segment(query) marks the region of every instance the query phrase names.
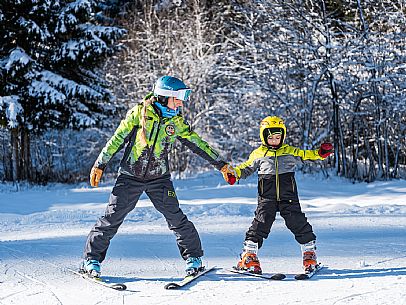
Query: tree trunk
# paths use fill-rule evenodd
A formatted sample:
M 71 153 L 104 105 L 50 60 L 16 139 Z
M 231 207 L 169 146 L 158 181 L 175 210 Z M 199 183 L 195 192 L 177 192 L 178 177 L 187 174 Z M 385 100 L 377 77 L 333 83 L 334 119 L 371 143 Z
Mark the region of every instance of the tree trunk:
M 7 180 L 11 180 L 11 174 L 10 165 L 11 161 L 10 154 L 10 149 L 9 145 L 10 141 L 5 140 L 7 139 L 5 132 L 4 135 L 2 130 L 2 140 L 3 146 L 2 144 L 3 149 L 2 154 L 2 158 L 4 173 L 4 177 L 3 179 Z
M 389 149 L 388 140 L 389 140 L 387 124 L 386 125 L 386 120 L 385 118 L 384 129 L 384 151 L 385 161 L 384 176 L 386 181 L 389 177 L 389 171 L 390 167 L 389 158 Z
M 375 133 L 375 140 L 377 147 L 378 167 L 378 171 L 377 175 L 378 179 L 382 179 L 384 177 L 383 166 L 383 152 L 382 145 L 381 124 L 381 116 L 379 98 L 375 97 L 376 116 L 375 117 L 376 124 Z M 374 78 L 375 76 L 375 72 L 374 74 Z
M 27 129 L 21 127 L 17 127 L 10 130 L 11 138 L 11 180 L 14 182 L 24 180 L 31 180 L 31 169 L 30 146 L 30 140 L 29 133 Z
M 368 140 L 369 139 L 368 130 L 369 129 L 365 129 L 364 132 L 364 141 L 367 153 L 366 160 L 368 159 L 369 161 L 369 167 L 367 170 L 368 175 L 367 176 L 367 182 L 371 182 L 375 180 L 376 175 L 375 174 L 375 165 L 374 158 L 370 144 Z
M 344 177 L 348 177 L 347 166 L 346 151 L 345 147 L 344 134 L 341 126 L 339 123 L 339 139 L 341 148 L 342 160 Z
M 340 162 L 339 142 L 339 137 L 338 118 L 338 106 L 333 98 L 333 120 L 334 140 L 334 146 L 335 166 L 337 175 L 339 175 L 341 171 Z
M 360 178 L 358 171 L 358 159 L 360 140 L 360 131 L 362 127 L 361 125 L 360 127 L 359 119 L 357 115 L 362 100 L 363 99 L 359 98 L 354 108 L 351 125 L 352 127 L 352 133 L 351 131 L 352 137 L 352 166 L 351 164 L 352 171 L 350 174 L 352 179 L 357 180 L 361 179 Z
M 396 141 L 395 148 L 396 146 L 396 152 L 394 152 L 394 163 L 392 171 L 390 174 L 392 178 L 396 178 L 398 174 L 399 158 L 400 151 L 402 146 L 401 145 L 402 133 L 401 130 L 399 135 L 395 137 Z M 401 125 L 401 120 L 399 115 L 398 119 L 398 123 L 400 127 Z M 396 133 L 396 130 L 394 130 L 394 133 Z
M 21 177 L 24 181 L 25 180 L 31 181 L 31 168 L 30 147 L 30 140 L 29 133 L 28 129 L 24 128 L 21 128 L 21 134 L 20 138 L 21 142 L 21 171 L 22 173 Z
M 394 160 L 394 164 L 393 169 L 391 175 L 392 178 L 397 178 L 398 167 L 399 161 L 398 161 L 399 159 L 400 147 L 400 141 L 398 141 L 396 147 L 396 151 Z
M 357 127 L 355 130 L 355 121 L 353 117 L 352 122 L 352 142 L 351 144 L 352 148 L 351 152 L 352 156 L 352 160 L 350 178 L 354 179 L 354 180 L 358 179 L 358 159 L 359 131 L 358 124 L 357 122 Z
M 334 119 L 335 123 L 334 127 L 335 139 L 335 146 L 337 145 L 336 144 L 340 146 L 341 150 L 343 170 L 344 176 L 347 177 L 347 172 L 346 155 L 344 137 L 343 131 L 341 127 L 340 121 L 338 101 L 338 94 L 333 74 L 329 71 L 330 89 L 333 100 L 334 114 Z M 340 172 L 340 164 L 338 164 L 338 172 Z
M 19 132 L 18 128 L 15 128 L 11 129 L 11 144 L 12 152 L 11 165 L 12 181 L 15 182 L 20 180 L 20 176 L 19 157 Z

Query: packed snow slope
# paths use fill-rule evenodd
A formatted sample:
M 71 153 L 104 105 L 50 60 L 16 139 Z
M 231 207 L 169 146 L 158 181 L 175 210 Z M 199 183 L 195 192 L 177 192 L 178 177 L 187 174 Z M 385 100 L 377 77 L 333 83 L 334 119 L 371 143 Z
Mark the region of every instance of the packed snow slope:
M 302 206 L 317 236 L 319 261 L 326 266 L 318 275 L 308 281 L 295 281 L 292 276 L 301 270 L 300 248 L 279 215 L 259 255 L 264 272 L 282 272 L 287 274 L 287 280 L 271 281 L 232 274 L 225 270 L 237 262 L 246 230 L 249 226 L 255 210 L 257 189 L 255 176 L 232 187 L 224 184 L 219 173 L 206 173 L 190 179 L 174 181 L 182 209 L 194 223 L 200 233 L 205 252 L 204 263 L 224 268 L 204 276 L 189 286 L 180 290 L 164 290 L 165 283 L 182 278 L 184 271 L 184 262 L 179 256 L 174 237 L 167 227 L 163 218 L 152 206 L 147 197 L 142 197 L 137 207 L 128 217 L 111 243 L 107 258 L 102 265 L 102 274 L 113 282 L 124 282 L 128 287 L 128 291 L 120 292 L 87 281 L 70 272 L 68 268 L 77 268 L 81 260 L 81 254 L 87 234 L 98 217 L 102 215 L 114 182 L 106 182 L 94 190 L 85 185 L 51 185 L 44 187 L 18 187 L 8 184 L 0 185 L 0 304 L 62 304 L 66 305 L 95 304 L 211 304 L 391 304 L 406 304 L 406 180 L 354 184 L 339 178 L 298 174 L 297 180 Z

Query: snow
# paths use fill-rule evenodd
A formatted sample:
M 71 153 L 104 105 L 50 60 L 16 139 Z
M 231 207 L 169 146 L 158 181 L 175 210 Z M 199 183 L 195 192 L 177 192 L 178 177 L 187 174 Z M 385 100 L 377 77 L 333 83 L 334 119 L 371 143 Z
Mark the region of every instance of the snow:
M 7 61 L 7 56 L 6 59 L 2 64 L 7 71 L 8 71 L 14 68 L 14 69 L 18 70 L 20 66 L 25 66 L 33 60 L 31 58 L 22 48 L 16 47 L 10 54 Z
M 13 95 L 9 96 L 0 96 L 0 107 L 4 105 L 6 106 L 6 116 L 9 122 L 8 123 L 8 127 L 10 128 L 14 128 L 18 126 L 18 120 L 17 118 L 19 114 L 23 112 L 23 108 L 19 102 L 19 96 Z
M 242 304 L 406 304 L 406 180 L 353 184 L 340 178 L 297 174 L 297 180 L 302 206 L 318 238 L 318 258 L 327 267 L 310 281 L 296 281 L 291 278 L 301 269 L 300 249 L 279 215 L 259 255 L 264 272 L 286 272 L 288 279 L 278 282 L 231 274 L 225 270 L 237 262 L 246 230 L 250 224 L 256 205 L 256 178 L 252 177 L 234 186 L 225 185 L 220 174 L 210 172 L 187 179 L 174 181 L 182 209 L 194 223 L 200 234 L 205 251 L 204 263 L 223 268 L 202 277 L 191 285 L 181 290 L 164 290 L 163 286 L 170 281 L 181 278 L 185 264 L 180 257 L 172 234 L 167 228 L 165 221 L 153 207 L 147 197 L 143 196 L 134 211 L 130 213 L 112 242 L 106 260 L 102 265 L 103 274 L 113 281 L 125 282 L 129 289 L 123 292 L 115 291 L 84 280 L 69 272 L 67 268 L 77 269 L 87 234 L 96 220 L 103 213 L 114 181 L 105 182 L 98 188 L 92 189 L 86 184 L 67 185 L 55 184 L 42 187 L 17 186 L 0 184 L 0 304 Z

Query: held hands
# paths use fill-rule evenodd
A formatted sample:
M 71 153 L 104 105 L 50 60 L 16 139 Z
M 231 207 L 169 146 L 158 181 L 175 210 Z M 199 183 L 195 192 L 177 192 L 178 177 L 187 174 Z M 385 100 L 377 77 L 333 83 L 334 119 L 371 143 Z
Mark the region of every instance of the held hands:
M 98 187 L 98 184 L 100 180 L 103 173 L 103 170 L 100 169 L 96 167 L 94 167 L 91 169 L 90 176 L 90 185 L 93 187 Z
M 332 144 L 330 143 L 322 143 L 320 147 L 318 152 L 319 154 L 322 158 L 326 158 L 334 152 L 334 149 Z
M 224 179 L 228 184 L 232 185 L 236 182 L 237 178 L 237 174 L 235 170 L 230 164 L 226 164 L 220 170 L 222 174 Z

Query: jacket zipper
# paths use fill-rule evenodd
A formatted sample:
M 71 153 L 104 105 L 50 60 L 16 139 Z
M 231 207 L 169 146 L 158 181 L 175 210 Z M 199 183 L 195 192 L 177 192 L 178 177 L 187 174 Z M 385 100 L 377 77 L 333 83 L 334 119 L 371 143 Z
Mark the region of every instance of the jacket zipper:
M 277 201 L 281 201 L 280 198 L 279 182 L 278 165 L 277 153 L 275 149 L 275 167 L 276 183 L 276 191 Z
M 152 137 L 156 124 L 156 122 L 154 122 L 153 125 L 149 138 L 149 140 L 150 142 Z
M 264 181 L 263 177 L 260 181 L 261 196 L 262 195 L 264 194 L 264 183 L 263 179 Z M 268 148 L 265 153 L 264 156 L 265 157 L 270 149 L 271 148 Z
M 152 156 L 157 140 L 159 133 L 161 123 L 161 119 L 159 119 L 157 131 L 156 133 L 152 147 L 151 147 L 148 159 L 148 162 L 144 173 L 143 178 L 145 178 L 148 171 Z
M 292 186 L 292 190 L 294 194 L 295 192 L 295 185 L 293 177 L 291 177 Z

